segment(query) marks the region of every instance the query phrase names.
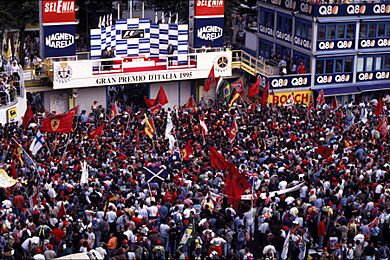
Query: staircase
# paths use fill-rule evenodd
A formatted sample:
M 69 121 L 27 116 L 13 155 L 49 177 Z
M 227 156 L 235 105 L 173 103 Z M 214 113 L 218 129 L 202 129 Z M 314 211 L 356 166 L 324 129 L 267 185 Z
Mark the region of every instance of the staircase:
M 242 50 L 233 50 L 232 53 L 232 68 L 240 69 L 245 71 L 254 76 L 261 74 L 267 76 L 271 76 L 275 75 L 275 70 L 277 74 L 277 68 L 265 64 L 264 61 L 258 59 L 253 56 Z

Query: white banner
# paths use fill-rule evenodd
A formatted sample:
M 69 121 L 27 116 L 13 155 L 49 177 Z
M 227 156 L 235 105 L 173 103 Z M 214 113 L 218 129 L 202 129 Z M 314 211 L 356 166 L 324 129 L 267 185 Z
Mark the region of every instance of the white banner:
M 131 59 L 127 58 L 102 60 L 70 61 L 64 62 L 53 62 L 53 89 L 66 89 L 101 86 L 155 82 L 187 80 L 207 78 L 211 68 L 214 64 L 216 78 L 219 76 L 228 77 L 232 75 L 232 66 L 231 68 L 232 54 L 231 50 L 222 52 L 214 52 L 193 54 L 189 54 L 189 60 L 191 60 L 189 65 L 173 66 L 168 67 L 157 62 L 153 65 L 153 61 L 142 58 L 138 59 Z

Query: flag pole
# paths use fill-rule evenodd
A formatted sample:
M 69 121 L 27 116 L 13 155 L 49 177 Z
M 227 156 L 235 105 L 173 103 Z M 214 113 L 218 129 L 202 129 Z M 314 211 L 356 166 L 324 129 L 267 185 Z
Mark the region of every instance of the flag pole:
M 36 169 L 36 164 L 34 160 L 32 160 L 32 159 L 25 149 L 24 149 L 20 143 L 19 144 L 13 136 L 12 139 L 22 150 L 31 161 Z
M 8 145 L 4 158 L 4 160 L 3 158 L 1 163 L 4 163 L 8 154 L 10 145 Z

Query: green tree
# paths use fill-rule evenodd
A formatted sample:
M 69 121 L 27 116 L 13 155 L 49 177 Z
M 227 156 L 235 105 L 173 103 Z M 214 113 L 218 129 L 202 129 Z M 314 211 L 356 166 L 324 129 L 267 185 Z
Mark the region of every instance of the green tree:
M 25 41 L 25 30 L 27 24 L 35 24 L 39 22 L 39 0 L 30 0 L 10 1 L 0 0 L 0 10 L 2 10 L 0 17 L 0 31 L 2 34 L 6 31 L 13 31 L 18 30 L 19 32 L 20 43 L 19 46 L 19 60 L 23 65 L 25 53 L 23 49 Z
M 148 8 L 152 8 L 159 11 L 163 11 L 167 15 L 171 12 L 173 16 L 173 14 L 178 13 L 179 17 L 179 20 L 183 23 L 187 24 L 188 22 L 189 10 L 189 1 L 195 1 L 193 0 L 147 0 L 145 2 Z M 171 18 L 173 23 L 175 20 L 175 16 Z

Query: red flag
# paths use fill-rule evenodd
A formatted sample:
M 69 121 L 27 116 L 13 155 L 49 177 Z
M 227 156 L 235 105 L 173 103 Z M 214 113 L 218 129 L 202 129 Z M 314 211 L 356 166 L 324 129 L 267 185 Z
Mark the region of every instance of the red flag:
M 382 114 L 383 108 L 382 98 L 379 98 L 377 105 L 375 108 L 374 113 L 377 116 L 375 117 L 379 117 Z
M 309 102 L 308 110 L 313 110 L 314 106 L 314 99 L 313 95 L 311 95 L 310 104 Z
M 117 105 L 115 101 L 111 109 L 110 116 L 110 120 L 111 120 L 118 114 Z
M 73 115 L 77 115 L 78 114 L 79 106 L 78 104 L 77 106 L 76 106 L 68 111 L 68 113 L 73 113 Z
M 211 69 L 208 77 L 205 82 L 204 89 L 205 92 L 208 92 L 211 88 L 214 85 L 212 84 L 216 85 L 216 80 L 214 72 L 214 64 Z
M 211 166 L 216 169 L 223 170 L 227 169 L 228 164 L 224 157 L 212 146 L 209 146 L 209 154 L 210 158 Z
M 27 106 L 27 108 L 23 117 L 23 119 L 22 124 L 24 128 L 26 128 L 33 117 L 33 113 L 31 107 L 32 106 Z
M 144 101 L 148 108 L 152 107 L 156 105 L 156 100 L 154 99 L 148 99 L 145 95 L 144 97 Z
M 326 159 L 327 158 L 331 156 L 333 150 L 330 148 L 326 146 L 319 146 L 316 151 L 317 154 L 319 154 Z
M 192 96 L 191 96 L 187 102 L 187 103 L 182 107 L 186 109 L 193 108 L 197 108 L 196 102 L 195 101 Z
M 105 126 L 104 122 L 103 124 L 94 130 L 89 133 L 88 138 L 91 139 L 101 135 Z
M 57 216 L 59 219 L 66 215 L 66 211 L 64 205 L 63 201 L 62 203 L 61 201 L 61 205 L 58 212 Z
M 325 102 L 324 93 L 323 89 L 322 88 L 319 94 L 319 97 L 318 95 L 316 102 L 317 100 L 317 109 L 321 107 Z
M 242 80 L 241 79 L 240 77 L 239 79 L 235 81 L 232 83 L 231 84 L 231 85 L 236 91 L 240 93 L 244 91 L 244 84 Z
M 236 119 L 234 118 L 231 128 L 230 128 L 228 136 L 229 138 L 230 143 L 232 143 L 234 140 L 236 136 L 236 134 L 238 130 L 237 123 L 236 124 Z
M 40 130 L 44 132 L 66 133 L 70 133 L 72 131 L 73 115 L 74 115 L 72 112 L 68 113 L 61 114 L 50 116 L 46 118 L 42 119 L 41 126 Z
M 137 146 L 138 148 L 140 144 L 139 131 L 139 130 L 138 127 L 135 131 L 135 135 Z
M 339 104 L 337 98 L 338 97 L 333 97 L 331 105 L 332 110 L 336 110 L 339 106 Z
M 155 101 L 156 99 L 156 105 L 159 104 L 162 106 L 163 106 L 168 103 L 168 99 L 164 90 L 163 86 L 160 86 L 160 88 L 157 95 Z
M 383 139 L 387 136 L 388 132 L 388 126 L 386 117 L 384 116 L 381 121 L 377 128 L 377 131 L 380 132 L 381 135 Z
M 14 179 L 17 179 L 18 175 L 17 177 L 17 173 L 14 159 L 12 159 L 11 162 L 11 172 Z
M 248 89 L 248 92 L 247 96 L 248 98 L 251 97 L 258 95 L 260 89 L 260 85 L 261 77 L 259 76 L 256 82 Z
M 268 99 L 269 84 L 267 80 L 267 82 L 266 87 L 264 92 L 262 94 L 262 98 L 261 103 L 262 107 L 265 107 L 267 103 Z
M 162 105 L 160 104 L 156 104 L 158 105 L 149 108 L 150 112 L 154 115 L 159 112 L 162 108 Z
M 228 200 L 233 206 L 233 208 L 237 209 L 238 207 L 239 202 L 241 201 L 241 197 L 248 188 L 249 190 L 251 186 L 248 181 L 238 170 L 232 163 L 228 163 L 227 167 L 228 173 L 227 178 L 226 176 L 225 184 L 222 192 L 229 196 Z
M 189 140 L 184 148 L 183 150 L 182 148 L 181 155 L 183 160 L 187 161 L 191 158 L 189 156 L 193 154 L 192 141 L 193 140 Z

